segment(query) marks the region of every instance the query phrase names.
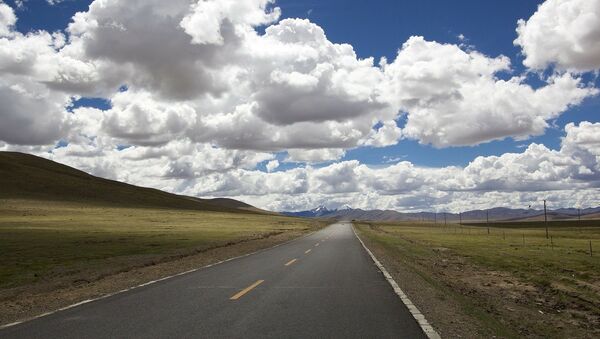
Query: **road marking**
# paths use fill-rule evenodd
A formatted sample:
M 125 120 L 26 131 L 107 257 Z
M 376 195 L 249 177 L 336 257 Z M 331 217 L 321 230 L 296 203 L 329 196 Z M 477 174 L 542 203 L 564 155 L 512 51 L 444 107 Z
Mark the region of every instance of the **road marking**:
M 320 245 L 320 243 L 317 243 L 314 245 L 315 247 Z
M 311 252 L 311 249 L 309 249 L 305 251 L 305 254 L 307 254 Z
M 246 288 L 242 290 L 230 298 L 230 300 L 236 300 L 240 298 L 247 293 L 265 281 L 263 280 L 259 280 L 254 283 Z
M 293 259 L 291 260 L 284 265 L 287 266 L 288 266 L 292 264 L 297 261 L 297 259 Z

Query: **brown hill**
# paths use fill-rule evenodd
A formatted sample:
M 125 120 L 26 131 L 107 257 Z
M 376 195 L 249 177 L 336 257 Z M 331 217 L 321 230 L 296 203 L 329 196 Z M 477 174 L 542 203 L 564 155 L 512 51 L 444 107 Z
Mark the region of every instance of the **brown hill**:
M 15 152 L 0 152 L 0 199 L 28 199 L 77 202 L 126 207 L 142 207 L 186 209 L 241 213 L 269 213 L 237 200 L 220 198 L 216 199 L 203 199 L 173 194 L 155 189 L 136 186 L 120 182 L 97 177 L 65 165 L 33 155 Z

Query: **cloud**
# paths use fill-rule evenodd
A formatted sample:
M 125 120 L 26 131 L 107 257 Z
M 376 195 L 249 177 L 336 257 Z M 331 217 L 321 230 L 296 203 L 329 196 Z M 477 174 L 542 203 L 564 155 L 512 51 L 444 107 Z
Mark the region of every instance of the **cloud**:
M 526 206 L 546 197 L 554 207 L 596 206 L 600 181 L 600 123 L 583 122 L 578 125 L 567 124 L 560 149 L 554 150 L 538 144 L 531 144 L 520 153 L 508 153 L 497 156 L 477 157 L 465 167 L 452 166 L 437 168 L 419 167 L 406 160 L 381 167 L 370 167 L 355 160 L 335 162 L 322 167 L 309 166 L 269 172 L 256 170 L 257 164 L 267 161 L 267 167 L 272 171 L 277 163 L 271 154 L 228 150 L 186 142 L 174 141 L 162 146 L 135 146 L 119 151 L 97 137 L 88 144 L 71 144 L 48 152 L 44 149 L 29 147 L 20 149 L 80 168 L 92 173 L 137 184 L 195 196 L 226 196 L 244 200 L 265 208 L 276 210 L 294 210 L 311 208 L 317 205 L 338 206 L 346 204 L 359 208 L 374 209 L 459 211 L 466 209 L 500 206 L 515 207 Z M 15 149 L 6 145 L 3 149 Z
M 151 93 L 126 91 L 114 95 L 111 100 L 113 107 L 105 112 L 102 124 L 102 131 L 109 135 L 122 141 L 122 143 L 140 145 L 160 145 L 182 137 L 186 132 L 189 126 L 194 124 L 196 117 L 194 109 L 188 105 L 177 102 L 169 103 L 153 100 Z
M 331 42 L 322 28 L 306 19 L 279 19 L 281 11 L 268 0 L 218 1 L 94 1 L 87 11 L 75 14 L 65 33 L 33 32 L 25 34 L 15 31 L 16 16 L 10 7 L 0 2 L 0 149 L 32 152 L 101 176 L 193 196 L 232 196 L 268 209 L 302 209 L 325 203 L 329 206 L 349 205 L 363 208 L 426 209 L 459 209 L 464 205 L 488 207 L 499 201 L 516 205 L 532 199 L 537 191 L 562 204 L 591 204 L 599 186 L 600 126 L 594 123 L 568 124 L 559 151 L 532 143 L 519 153 L 477 158 L 465 167 L 422 168 L 400 158 L 375 168 L 356 161 L 340 161 L 349 149 L 391 146 L 405 138 L 440 147 L 474 145 L 510 137 L 520 140 L 543 134 L 549 123 L 570 108 L 598 91 L 582 83 L 580 75 L 561 70 L 544 77 L 540 86 L 530 86 L 525 75 L 515 75 L 506 56 L 489 57 L 469 48 L 412 37 L 401 46 L 394 61 L 375 63 L 373 58 L 359 59 L 352 45 Z M 76 99 L 95 96 L 110 101 L 110 108 L 73 107 Z M 293 169 L 280 169 L 279 161 L 304 163 Z M 274 152 L 287 152 L 287 158 L 276 160 Z M 65 147 L 54 148 L 59 139 Z M 563 69 L 573 68 L 564 61 Z
M 381 127 L 372 130 L 368 138 L 365 140 L 364 145 L 379 147 L 394 145 L 401 139 L 402 135 L 402 129 L 397 126 L 396 121 L 390 120 L 382 123 Z
M 345 151 L 342 149 L 317 149 L 313 150 L 301 149 L 292 149 L 288 150 L 288 156 L 285 161 L 295 162 L 316 163 L 339 160 L 345 155 Z
M 256 114 L 267 122 L 279 125 L 288 125 L 299 122 L 346 121 L 359 116 L 394 116 L 395 112 L 389 106 L 377 88 L 382 78 L 381 72 L 373 65 L 373 59 L 358 60 L 352 46 L 345 44 L 335 44 L 328 41 L 322 28 L 305 19 L 286 19 L 267 28 L 265 34 L 248 46 L 249 53 L 255 59 L 252 68 L 256 73 L 256 78 L 252 80 L 256 89 L 253 96 L 256 101 Z
M 543 134 L 549 120 L 555 118 L 571 106 L 579 104 L 585 97 L 596 94 L 598 89 L 586 87 L 578 79 L 567 73 L 549 77 L 545 86 L 535 89 L 526 83 L 523 77 L 517 76 L 504 80 L 498 77 L 498 73 L 511 71 L 509 58 L 502 56 L 491 58 L 474 51 L 464 51 L 455 45 L 427 41 L 421 37 L 412 37 L 402 45 L 394 62 L 385 65 L 384 70 L 388 83 L 388 95 L 406 114 L 407 122 L 401 133 L 405 137 L 438 147 L 473 145 L 510 137 L 520 140 Z
M 541 4 L 533 15 L 527 20 L 518 20 L 517 32 L 518 36 L 514 44 L 521 47 L 525 57 L 523 64 L 530 68 L 541 70 L 552 64 L 561 69 L 580 71 L 590 71 L 600 69 L 600 0 L 548 0 Z
M 266 164 L 266 168 L 268 172 L 272 172 L 279 167 L 280 164 L 278 160 L 275 159 L 270 161 Z
M 72 102 L 69 94 L 50 89 L 45 82 L 51 81 L 55 73 L 57 61 L 56 49 L 62 44 L 62 37 L 59 33 L 52 35 L 44 31 L 35 32 L 25 35 L 11 30 L 8 35 L 0 39 L 0 100 L 2 104 L 0 108 L 0 139 L 8 143 L 24 145 L 45 144 L 53 142 L 64 136 L 68 128 L 68 118 L 65 108 Z M 7 6 L 0 3 L 0 12 Z
M 188 1 L 177 1 L 167 5 L 160 1 L 92 3 L 88 12 L 77 13 L 69 27 L 69 44 L 60 51 L 62 57 L 69 60 L 49 85 L 60 90 L 86 95 L 104 96 L 118 101 L 123 95 L 112 93 L 124 83 L 133 93 L 151 93 L 154 110 L 138 110 L 135 116 L 138 121 L 155 121 L 142 115 L 152 114 L 176 102 L 194 112 L 195 119 L 186 119 L 185 136 L 196 142 L 209 142 L 227 148 L 278 151 L 294 148 L 346 148 L 358 146 L 373 133 L 371 128 L 379 120 L 393 119 L 397 113 L 385 100 L 377 87 L 383 76 L 371 59 L 359 60 L 350 45 L 330 43 L 320 27 L 306 20 L 287 19 L 267 27 L 263 36 L 254 31 L 255 26 L 270 23 L 279 17 L 279 9 L 269 7 L 270 1 L 202 1 L 189 6 Z M 153 142 L 167 136 L 150 127 L 140 143 Z M 118 111 L 116 106 L 111 112 L 115 123 L 120 114 L 125 115 L 118 119 L 125 123 L 130 117 L 131 110 Z M 388 127 L 373 145 L 395 142 Z M 114 122 L 109 130 L 136 144 L 135 138 L 128 138 Z
M 268 0 L 190 2 L 186 0 L 169 1 L 93 1 L 88 11 L 75 14 L 66 35 L 41 31 L 24 35 L 14 31 L 0 42 L 0 72 L 12 74 L 11 83 L 28 83 L 28 91 L 36 87 L 32 97 L 17 104 L 31 110 L 39 98 L 46 97 L 50 112 L 4 112 L 14 117 L 8 130 L 21 138 L 0 134 L 2 140 L 24 144 L 45 143 L 74 134 L 65 120 L 78 120 L 60 107 L 69 105 L 69 99 L 84 96 L 102 97 L 111 101 L 113 107 L 102 114 L 100 132 L 120 143 L 135 145 L 159 145 L 173 139 L 212 144 L 224 148 L 275 152 L 291 150 L 291 160 L 313 162 L 339 159 L 345 150 L 362 146 L 382 147 L 396 144 L 403 137 L 439 147 L 473 145 L 509 137 L 523 139 L 543 133 L 549 121 L 596 91 L 581 84 L 580 79 L 566 73 L 549 77 L 545 86 L 534 89 L 519 75 L 503 81 L 496 74 L 510 71 L 510 61 L 504 56 L 491 58 L 474 51 L 463 51 L 459 46 L 428 41 L 421 37 L 412 37 L 403 45 L 394 61 L 375 66 L 373 58 L 359 59 L 351 45 L 330 42 L 321 27 L 305 19 L 286 19 L 279 21 L 280 11 Z M 37 114 L 54 117 L 57 123 L 46 137 L 31 137 L 26 122 L 37 119 Z M 406 113 L 406 125 L 401 127 L 396 124 L 400 111 Z M 264 34 L 259 34 L 255 28 L 265 24 Z M 125 84 L 127 92 L 118 91 Z
M 200 1 L 192 4 L 190 13 L 181 20 L 180 25 L 192 38 L 192 43 L 201 45 L 210 44 L 223 45 L 225 41 L 222 31 L 226 26 L 232 24 L 236 30 L 246 30 L 251 27 L 272 23 L 278 19 L 280 15 L 280 10 L 277 6 L 271 10 L 267 9 L 268 5 L 274 2 L 274 0 L 222 0 L 218 1 Z
M 11 33 L 12 28 L 15 24 L 17 19 L 12 8 L 6 4 L 0 1 L 0 37 L 7 36 Z

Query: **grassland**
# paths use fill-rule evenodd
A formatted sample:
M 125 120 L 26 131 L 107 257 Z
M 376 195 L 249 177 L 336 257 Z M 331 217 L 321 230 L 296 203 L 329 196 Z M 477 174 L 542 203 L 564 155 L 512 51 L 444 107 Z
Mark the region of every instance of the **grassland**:
M 598 337 L 600 333 L 600 229 L 598 221 L 583 221 L 579 223 L 550 223 L 549 233 L 552 239 L 546 238 L 543 223 L 501 223 L 488 227 L 410 223 L 358 223 L 357 228 L 386 263 L 394 268 L 400 283 L 406 276 L 397 275 L 402 271 L 424 284 L 435 298 L 421 297 L 419 289 L 407 286 L 417 300 L 423 300 L 423 308 L 428 309 L 433 321 L 443 333 L 453 336 L 543 337 Z M 455 306 L 445 312 L 438 312 L 436 304 L 441 302 Z M 468 321 L 475 325 L 470 332 L 465 333 L 461 327 L 468 329 Z M 590 242 L 598 253 L 590 257 L 589 247 Z
M 97 177 L 68 166 L 28 154 L 0 151 L 0 323 L 10 322 L 90 298 L 113 292 L 145 282 L 274 245 L 325 225 L 319 221 L 285 217 L 258 209 L 245 203 L 231 199 L 200 199 L 137 186 Z
M 142 208 L 122 208 L 58 202 L 16 200 L 0 200 L 0 288 L 9 288 L 85 271 L 92 276 L 125 269 L 129 266 L 147 262 L 166 260 L 173 257 L 197 253 L 209 249 L 252 239 L 262 238 L 285 232 L 298 234 L 318 226 L 317 221 L 268 215 Z

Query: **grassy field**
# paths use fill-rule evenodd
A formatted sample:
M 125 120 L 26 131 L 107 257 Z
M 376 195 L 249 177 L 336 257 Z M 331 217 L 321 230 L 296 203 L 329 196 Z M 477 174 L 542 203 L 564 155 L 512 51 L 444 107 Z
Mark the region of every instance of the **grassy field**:
M 319 222 L 309 220 L 251 213 L 227 213 L 185 210 L 141 208 L 122 208 L 73 203 L 6 199 L 0 201 L 0 289 L 14 287 L 37 282 L 51 281 L 56 278 L 79 274 L 89 280 L 126 269 L 131 266 L 167 260 L 238 242 L 265 237 L 284 232 L 300 233 L 320 226 Z
M 495 221 L 488 224 L 485 222 L 475 222 L 463 223 L 464 226 L 473 226 L 486 227 L 489 225 L 490 227 L 507 228 L 528 228 L 532 229 L 537 228 L 545 228 L 545 221 Z M 600 227 L 600 219 L 594 219 L 590 220 L 582 218 L 582 220 L 573 219 L 569 220 L 549 220 L 547 223 L 548 227 L 555 230 L 574 229 L 581 228 L 581 230 L 592 227 Z
M 410 223 L 357 223 L 358 229 L 371 243 L 379 247 L 389 260 L 400 262 L 416 273 L 446 296 L 455 300 L 462 311 L 488 330 L 482 334 L 506 337 L 597 337 L 600 333 L 600 226 L 598 221 L 550 223 L 549 232 L 551 239 L 546 238 L 543 223 L 492 224 L 488 231 L 488 227 Z M 597 252 L 592 257 L 589 250 L 590 242 Z

